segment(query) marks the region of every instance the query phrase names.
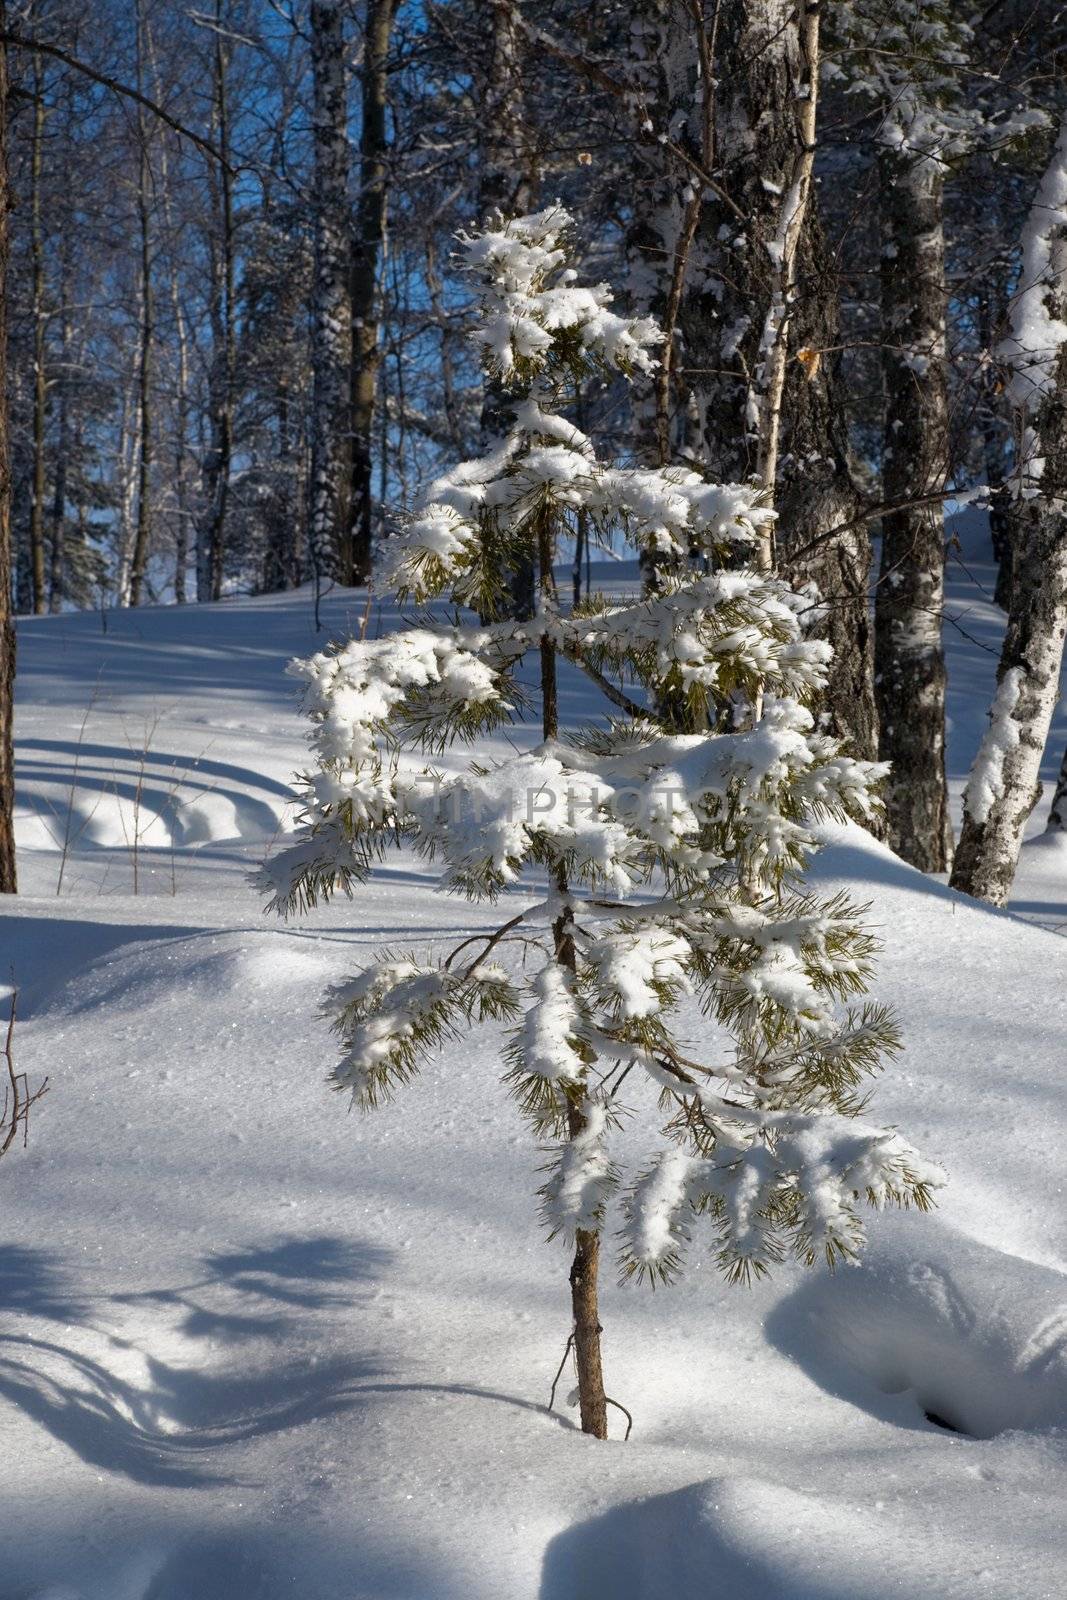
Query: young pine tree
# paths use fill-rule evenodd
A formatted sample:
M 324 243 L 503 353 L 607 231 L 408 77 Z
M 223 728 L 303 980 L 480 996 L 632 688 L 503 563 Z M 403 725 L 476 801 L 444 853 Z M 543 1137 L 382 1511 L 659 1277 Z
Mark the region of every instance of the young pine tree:
M 520 1109 L 550 1152 L 540 1200 L 547 1229 L 570 1242 L 573 1332 L 583 1430 L 607 1436 L 597 1295 L 599 1255 L 612 1201 L 620 1201 L 623 1272 L 656 1282 L 677 1273 L 693 1235 L 703 1227 L 722 1270 L 742 1282 L 790 1254 L 806 1262 L 854 1260 L 863 1244 L 862 1202 L 927 1205 L 942 1176 L 897 1134 L 861 1121 L 863 1081 L 899 1043 L 883 1006 L 847 1003 L 866 989 L 874 943 L 845 898 L 816 902 L 801 887 L 817 821 L 871 816 L 879 767 L 851 759 L 817 729 L 811 708 L 825 680 L 830 647 L 801 637 L 798 596 L 745 562 L 771 514 L 753 486 L 710 484 L 689 468 L 649 470 L 604 465 L 566 413 L 580 381 L 649 370 L 660 335 L 653 322 L 616 316 L 606 286 L 582 287 L 566 264 L 569 217 L 558 207 L 460 241 L 483 298 L 477 337 L 490 375 L 510 388 L 514 421 L 503 447 L 440 478 L 390 553 L 399 595 L 498 617 L 509 574 L 525 552 L 535 558 L 541 603 L 532 621 L 429 621 L 379 640 L 356 640 L 293 665 L 307 685 L 317 769 L 307 780 L 302 834 L 264 869 L 275 907 L 284 912 L 357 887 L 392 840 L 438 862 L 445 887 L 501 906 L 496 928 L 438 958 L 388 953 L 330 995 L 342 1050 L 332 1081 L 368 1110 L 403 1086 L 443 1041 L 488 1018 L 509 1024 L 504 1070 Z M 602 532 L 677 558 L 661 591 L 643 601 L 560 612 L 552 559 L 581 514 Z M 511 718 L 522 699 L 515 672 L 531 652 L 538 659 L 542 741 L 531 751 L 436 778 L 416 754 L 476 737 Z M 659 1104 L 664 1132 L 641 1171 L 625 1177 L 611 1149 L 625 1107 L 646 1097 Z M 585 673 L 604 695 L 604 717 L 584 730 L 560 730 L 556 671 L 561 657 Z M 715 1019 L 706 1054 L 683 1042 L 678 1013 L 684 1001 Z M 695 734 L 664 731 L 644 707 L 682 699 Z M 521 979 L 502 958 L 517 935 L 526 955 Z

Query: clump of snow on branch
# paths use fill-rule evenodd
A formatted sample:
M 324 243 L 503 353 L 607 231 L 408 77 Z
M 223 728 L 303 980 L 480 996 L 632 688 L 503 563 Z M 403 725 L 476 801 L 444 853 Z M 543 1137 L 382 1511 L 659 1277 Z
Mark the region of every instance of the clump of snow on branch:
M 541 1189 L 542 1215 L 551 1237 L 561 1235 L 571 1242 L 578 1230 L 595 1230 L 601 1225 L 605 1206 L 618 1180 L 607 1150 L 608 1111 L 604 1101 L 585 1099 L 577 1105 L 583 1125 L 581 1130 L 559 1147 L 549 1178 Z
M 900 1046 L 892 1016 L 865 996 L 875 947 L 857 909 L 841 897 L 823 904 L 804 893 L 803 874 L 824 822 L 875 817 L 883 766 L 856 760 L 817 727 L 831 649 L 802 633 L 803 597 L 748 563 L 773 514 L 756 486 L 710 483 L 689 466 L 639 470 L 602 462 L 570 416 L 580 381 L 647 370 L 661 335 L 652 323 L 615 316 L 607 288 L 581 286 L 569 261 L 570 220 L 559 207 L 463 238 L 463 255 L 481 293 L 482 320 L 475 336 L 491 373 L 511 386 L 512 427 L 493 452 L 438 476 L 392 551 L 393 582 L 419 601 L 444 600 L 457 621 L 431 620 L 382 640 L 356 640 L 292 666 L 306 688 L 314 767 L 302 782 L 304 817 L 294 842 L 265 867 L 262 880 L 281 910 L 352 892 L 390 844 L 406 844 L 437 867 L 441 887 L 499 907 L 498 927 L 460 941 L 444 959 L 389 952 L 326 999 L 342 1045 L 332 1081 L 365 1108 L 398 1091 L 437 1050 L 483 1020 L 505 1023 L 504 1078 L 539 1138 L 550 1140 L 541 1200 L 550 1233 L 601 1230 L 614 1194 L 623 1189 L 625 1272 L 669 1278 L 704 1220 L 720 1267 L 744 1280 L 791 1252 L 803 1260 L 853 1260 L 863 1243 L 862 1205 L 927 1204 L 942 1175 L 894 1132 L 858 1123 L 868 1080 Z M 603 717 L 503 759 L 480 759 L 443 774 L 425 756 L 522 715 L 524 659 L 565 658 L 605 693 Z M 551 551 L 578 519 L 668 558 L 656 594 L 620 605 L 596 599 L 565 613 L 551 585 Z M 661 1131 L 643 1171 L 628 1178 L 611 1153 L 617 1128 L 642 1104 L 661 1107 Z M 498 603 L 515 561 L 541 559 L 540 609 L 529 622 L 501 618 Z M 513 898 L 532 874 L 539 899 Z M 701 1012 L 698 1047 L 684 1042 Z M 463 621 L 464 606 L 489 620 Z
M 557 204 L 535 215 L 512 219 L 504 228 L 460 236 L 465 264 L 482 279 L 484 316 L 473 337 L 486 349 L 492 363 L 504 377 L 518 367 L 527 378 L 543 369 L 550 353 L 564 341 L 574 341 L 579 350 L 624 373 L 649 372 L 655 364 L 654 350 L 665 336 L 651 318 L 624 318 L 609 310 L 614 295 L 608 285 L 579 286 L 575 270 L 566 266 L 567 252 L 563 242 L 573 225 L 573 218 Z

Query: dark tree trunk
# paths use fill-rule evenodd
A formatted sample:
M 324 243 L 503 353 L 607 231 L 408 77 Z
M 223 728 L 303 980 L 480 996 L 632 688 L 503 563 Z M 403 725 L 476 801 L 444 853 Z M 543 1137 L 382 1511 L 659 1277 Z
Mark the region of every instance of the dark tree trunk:
M 1052 832 L 1067 831 L 1067 748 L 1065 750 L 1060 768 L 1046 829 Z
M 14 829 L 14 778 L 13 735 L 16 640 L 11 608 L 11 535 L 10 518 L 11 496 L 7 386 L 7 305 L 6 288 L 9 251 L 9 215 L 11 204 L 8 170 L 7 126 L 7 47 L 0 42 L 0 893 L 16 893 L 17 881 Z M 6 0 L 0 0 L 0 32 L 6 28 Z
M 862 507 L 849 471 L 847 432 L 836 347 L 840 341 L 836 282 L 817 213 L 812 209 L 801 243 L 796 300 L 789 327 L 790 357 L 785 376 L 777 498 L 779 513 L 777 548 L 779 570 L 795 585 L 813 584 L 824 610 L 812 631 L 832 644 L 834 654 L 825 701 L 831 732 L 845 740 L 852 754 L 875 759 L 879 742 L 874 694 L 874 639 L 869 594 L 872 554 L 867 523 L 857 521 Z
M 224 0 L 216 0 L 213 88 L 214 106 L 213 117 L 217 142 L 222 159 L 216 177 L 217 185 L 218 227 L 214 251 L 212 304 L 213 354 L 211 381 L 211 441 L 204 472 L 206 519 L 198 537 L 198 599 L 220 600 L 225 570 L 226 532 L 232 464 L 236 370 L 235 273 L 236 249 L 233 203 L 233 174 L 229 164 L 229 104 L 227 78 L 229 51 L 224 28 Z
M 300 583 L 295 546 L 295 539 L 298 522 L 298 510 L 293 490 L 297 480 L 297 465 L 293 437 L 289 383 L 286 375 L 279 373 L 276 394 L 276 417 L 279 469 L 277 495 L 270 509 L 262 581 L 263 592 L 284 591 Z
M 169 277 L 169 293 L 176 351 L 176 391 L 174 399 L 173 479 L 175 506 L 174 596 L 176 605 L 187 602 L 187 573 L 193 520 L 188 479 L 190 459 L 190 376 L 188 324 L 182 299 L 177 255 L 172 253 Z M 159 189 L 167 235 L 171 236 L 174 228 L 172 179 L 166 139 L 160 143 L 159 166 Z M 153 76 L 154 96 L 161 103 L 165 92 L 157 69 Z
M 147 125 L 143 112 L 138 119 L 139 159 L 138 186 L 138 214 L 140 241 L 141 317 L 138 374 L 139 443 L 138 458 L 137 519 L 130 573 L 129 604 L 136 608 L 142 601 L 151 536 L 151 477 L 153 430 L 151 365 L 154 331 L 150 197 L 151 174 L 149 166 Z M 139 5 L 137 28 L 137 88 L 142 88 L 143 58 L 146 53 L 145 26 Z
M 598 1285 L 600 1231 L 578 1229 L 570 1274 L 573 1326 L 572 1335 L 577 1372 L 582 1431 L 601 1439 L 607 1438 L 606 1401 L 601 1360 Z M 546 742 L 559 737 L 556 644 L 545 635 L 540 646 L 543 735 Z M 575 971 L 576 959 L 571 911 L 565 910 L 553 925 L 554 958 L 570 971 Z M 542 521 L 538 544 L 538 564 L 543 606 L 547 598 L 555 599 L 552 538 L 548 526 Z M 568 1135 L 571 1140 L 578 1138 L 588 1125 L 580 1103 L 572 1099 L 568 1112 Z M 568 887 L 565 867 L 561 862 L 555 870 L 555 889 L 565 897 Z
M 522 215 L 534 209 L 538 188 L 537 156 L 530 144 L 524 105 L 520 0 L 489 0 L 490 48 L 481 115 L 482 144 L 478 199 L 480 217 Z M 481 417 L 482 446 L 487 450 L 507 432 L 512 414 L 508 387 L 497 378 L 486 381 Z M 506 614 L 522 621 L 532 616 L 535 608 L 535 564 L 532 557 L 522 557 L 509 575 Z
M 192 513 L 189 504 L 187 477 L 188 449 L 188 371 L 187 340 L 183 314 L 180 309 L 175 281 L 174 301 L 179 352 L 178 393 L 176 404 L 176 427 L 174 457 L 175 487 L 177 521 L 175 543 L 175 604 L 185 604 L 187 599 L 187 573 Z
M 600 1240 L 599 1232 L 578 1229 L 570 1273 L 575 1355 L 578 1379 L 580 1417 L 582 1431 L 600 1439 L 607 1439 L 607 1410 L 602 1365 L 598 1300 L 598 1283 Z M 573 1113 L 570 1124 L 570 1138 L 575 1138 L 584 1130 L 585 1122 L 578 1113 Z
M 31 167 L 31 224 L 34 379 L 32 435 L 33 439 L 33 462 L 29 536 L 32 606 L 35 614 L 44 614 L 47 609 L 44 526 L 46 489 L 45 437 L 46 421 L 46 342 L 47 322 L 42 214 L 42 169 L 45 114 L 41 55 L 34 53 L 33 125 Z
M 944 586 L 944 516 L 941 502 L 892 513 L 882 518 L 882 560 L 876 599 L 875 678 L 880 727 L 879 756 L 893 765 L 885 789 L 887 841 L 900 856 L 925 872 L 941 872 L 950 865 L 952 846 L 945 767 L 945 665 L 942 641 Z M 946 293 L 944 273 L 943 178 L 937 163 L 886 152 L 880 158 L 882 245 L 881 296 L 885 422 L 882 486 L 887 503 L 910 502 L 943 489 L 947 478 L 949 441 L 945 340 Z
M 673 336 L 669 394 L 656 400 L 658 455 L 684 447 L 722 482 L 764 476 L 778 508 L 777 566 L 793 582 L 812 582 L 820 591 L 817 630 L 836 650 L 826 699 L 832 727 L 857 755 L 874 756 L 877 745 L 869 598 L 870 540 L 862 523 L 826 538 L 838 524 L 854 523 L 861 506 L 849 471 L 847 439 L 834 346 L 838 345 L 837 288 L 810 186 L 818 54 L 817 18 L 751 0 L 723 0 L 700 29 L 690 8 L 673 0 L 646 0 L 643 19 L 656 30 L 642 71 L 661 103 L 648 106 L 653 130 L 644 160 L 653 181 L 638 191 L 639 214 L 629 240 L 639 299 L 663 315 Z
M 314 271 L 312 301 L 312 348 L 313 378 L 310 428 L 309 539 L 312 565 L 318 577 L 340 575 L 350 525 L 352 333 L 350 237 L 348 206 L 349 151 L 343 10 L 332 0 L 310 8 L 313 103 L 314 195 Z
M 388 88 L 388 54 L 396 0 L 368 0 L 362 78 L 362 127 L 360 151 L 360 193 L 350 258 L 350 291 L 352 326 L 350 395 L 352 458 L 347 530 L 342 553 L 342 581 L 361 585 L 371 578 L 374 524 L 373 496 L 374 430 L 381 350 L 379 336 L 381 263 L 385 244 L 389 177 L 387 130 Z
M 1009 435 L 1001 393 L 1000 375 L 992 357 L 998 334 L 1005 321 L 1005 308 L 1002 302 L 995 313 L 992 301 L 993 293 L 988 284 L 980 288 L 977 309 L 979 346 L 986 360 L 982 386 L 981 441 L 986 480 L 990 490 L 988 514 L 993 553 L 997 566 L 995 601 L 1006 611 L 1009 605 L 1011 581 L 1011 537 L 1010 490 L 1007 482 L 1006 441 Z

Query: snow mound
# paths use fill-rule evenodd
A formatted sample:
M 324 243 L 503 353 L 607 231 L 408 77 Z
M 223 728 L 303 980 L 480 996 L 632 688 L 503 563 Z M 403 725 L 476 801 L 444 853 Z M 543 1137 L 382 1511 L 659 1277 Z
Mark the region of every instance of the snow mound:
M 300 933 L 267 927 L 216 932 L 162 929 L 160 937 L 131 941 L 94 959 L 91 945 L 86 943 L 84 967 L 78 963 L 76 948 L 70 951 L 71 969 L 28 989 L 35 1010 L 55 1010 L 73 1015 L 106 1009 L 109 1014 L 142 1017 L 153 1007 L 159 1016 L 173 1015 L 190 1007 L 219 1006 L 220 996 L 241 995 L 249 1005 L 266 992 L 292 994 L 293 1003 L 314 1020 L 325 971 L 330 971 L 331 953 L 319 941 L 302 937 Z
M 1034 1430 L 1067 1427 L 1067 1275 L 977 1243 L 930 1222 L 917 1235 L 886 1226 L 875 1239 L 862 1270 L 822 1274 L 806 1282 L 771 1314 L 767 1330 L 772 1340 L 832 1392 L 841 1393 L 842 1367 L 862 1381 L 849 1396 L 869 1408 L 875 1395 L 912 1394 L 917 1408 L 929 1420 L 976 1438 L 987 1439 L 1009 1430 Z
M 263 841 L 289 826 L 290 797 L 284 793 L 257 794 L 257 774 L 239 768 L 169 756 L 139 772 L 139 757 L 112 745 L 96 764 L 87 762 L 74 771 L 63 763 L 73 759 L 68 752 L 58 751 L 54 761 L 31 766 L 19 788 L 20 801 L 15 818 L 19 848 L 76 852 L 87 847 L 118 850 L 184 848 L 233 839 Z
M 1012 911 L 1059 933 L 1067 933 L 1067 831 L 1050 831 L 1024 841 L 1012 896 Z
M 995 1573 L 983 1564 L 981 1546 L 962 1552 L 957 1572 L 965 1571 L 973 1587 L 963 1588 L 945 1571 L 950 1559 L 943 1533 L 918 1507 L 811 1493 L 757 1477 L 721 1476 L 620 1509 L 559 1537 L 547 1551 L 540 1600 L 680 1600 L 872 1600 L 923 1596 L 925 1600 L 969 1600 L 975 1593 L 1006 1595 L 1009 1591 L 990 1585 Z

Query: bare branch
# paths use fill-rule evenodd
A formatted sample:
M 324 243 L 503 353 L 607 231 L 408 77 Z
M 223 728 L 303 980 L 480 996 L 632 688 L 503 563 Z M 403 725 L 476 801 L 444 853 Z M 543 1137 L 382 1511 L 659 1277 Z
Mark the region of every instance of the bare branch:
M 10 1013 L 5 1037 L 4 1054 L 7 1076 L 0 1119 L 0 1159 L 4 1156 L 14 1143 L 21 1124 L 24 1148 L 28 1139 L 29 1109 L 48 1091 L 49 1081 L 47 1075 L 31 1094 L 26 1076 L 17 1072 L 14 1063 L 13 1043 L 18 991 L 13 987 L 10 1002 Z
M 589 662 L 575 646 L 568 644 L 560 647 L 565 658 L 585 673 L 601 690 L 610 701 L 633 718 L 644 718 L 649 715 L 648 708 L 640 705 L 612 683 L 608 678 Z
M 0 30 L 0 44 L 16 47 L 50 56 L 116 95 L 129 99 L 148 110 L 181 137 L 187 139 L 232 175 L 235 170 L 213 142 L 191 129 L 158 103 L 135 88 L 97 70 L 57 45 L 10 30 Z

